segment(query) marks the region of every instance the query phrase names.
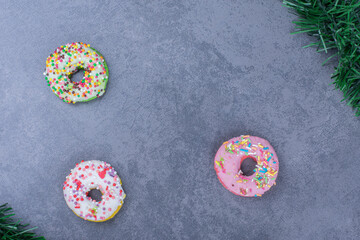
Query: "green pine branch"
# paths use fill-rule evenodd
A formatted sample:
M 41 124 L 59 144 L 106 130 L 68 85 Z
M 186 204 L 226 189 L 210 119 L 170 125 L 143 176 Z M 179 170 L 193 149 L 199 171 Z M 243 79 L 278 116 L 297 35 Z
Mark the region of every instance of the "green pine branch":
M 324 64 L 333 57 L 337 57 L 338 63 L 332 76 L 334 86 L 343 92 L 344 99 L 348 105 L 354 108 L 356 112 L 356 116 L 360 116 L 360 0 L 287 0 L 283 1 L 285 6 L 291 9 L 294 14 L 298 16 L 298 20 L 292 22 L 296 25 L 296 31 L 292 34 L 305 33 L 318 39 L 317 41 L 303 47 L 316 47 L 318 52 L 323 52 L 327 53 L 330 50 L 335 53 L 325 60 Z
M 36 234 L 32 232 L 37 227 L 28 229 L 28 224 L 24 225 L 20 223 L 20 220 L 15 220 L 12 218 L 16 215 L 13 212 L 12 208 L 8 207 L 7 208 L 7 204 L 4 204 L 0 206 L 0 239 L 3 240 L 7 240 L 24 239 L 29 240 L 27 239 L 36 240 L 43 240 L 46 238 L 42 237 L 36 237 Z

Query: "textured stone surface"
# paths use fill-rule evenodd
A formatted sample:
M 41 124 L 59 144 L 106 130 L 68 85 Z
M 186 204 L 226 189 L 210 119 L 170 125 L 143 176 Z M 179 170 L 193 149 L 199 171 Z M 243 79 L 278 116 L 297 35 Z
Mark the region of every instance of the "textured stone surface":
M 321 63 L 327 56 L 316 53 L 314 49 L 300 48 L 313 40 L 305 35 L 291 36 L 293 16 L 281 4 L 280 0 L 212 1 L 138 1 L 60 1 L 0 1 L 0 202 L 9 202 L 23 220 L 39 227 L 37 232 L 50 239 L 319 239 L 359 239 L 360 196 L 358 166 L 360 159 L 360 120 L 348 106 L 340 102 L 342 94 L 330 85 L 334 62 L 322 68 Z M 280 170 L 277 185 L 261 198 L 242 198 L 232 194 L 221 186 L 213 168 L 213 157 L 223 141 L 242 134 L 255 135 L 269 140 L 276 150 L 280 160 Z M 51 92 L 44 79 L 43 73 L 47 56 L 58 46 L 72 41 L 83 41 L 89 43 L 103 54 L 109 66 L 110 78 L 107 93 L 100 99 L 83 104 L 69 105 L 62 102 Z M 116 217 L 106 223 L 91 223 L 76 217 L 67 207 L 62 195 L 62 184 L 70 169 L 81 159 L 97 159 L 107 161 L 115 167 L 123 181 L 127 197 L 123 208 Z

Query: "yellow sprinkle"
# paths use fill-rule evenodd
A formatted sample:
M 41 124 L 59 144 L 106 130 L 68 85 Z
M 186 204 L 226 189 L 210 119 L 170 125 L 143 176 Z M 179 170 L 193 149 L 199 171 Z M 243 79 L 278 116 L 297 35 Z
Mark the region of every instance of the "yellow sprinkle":
M 268 174 L 272 176 L 273 176 L 278 172 L 276 171 L 272 172 L 272 173 L 268 171 Z

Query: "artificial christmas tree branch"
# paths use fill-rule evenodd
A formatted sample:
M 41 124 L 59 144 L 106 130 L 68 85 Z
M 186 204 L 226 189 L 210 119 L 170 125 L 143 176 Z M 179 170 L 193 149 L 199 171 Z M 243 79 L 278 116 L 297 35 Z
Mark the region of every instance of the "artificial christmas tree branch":
M 42 237 L 36 237 L 35 233 L 31 231 L 37 228 L 35 227 L 36 228 L 27 229 L 28 224 L 24 225 L 20 223 L 20 220 L 15 220 L 12 218 L 16 215 L 13 212 L 12 208 L 8 207 L 7 208 L 7 204 L 4 204 L 0 206 L 0 239 L 3 240 L 13 240 L 17 239 L 36 240 L 43 240 L 46 238 Z
M 332 77 L 335 88 L 343 92 L 344 99 L 348 105 L 354 108 L 356 112 L 356 116 L 360 116 L 360 0 L 291 0 L 287 1 L 283 1 L 285 6 L 290 8 L 300 19 L 292 22 L 296 24 L 296 31 L 292 34 L 301 33 L 306 33 L 317 38 L 317 41 L 304 47 L 316 46 L 318 52 L 327 52 L 332 49 L 337 52 L 329 57 L 323 64 L 333 57 L 337 57 L 338 64 Z

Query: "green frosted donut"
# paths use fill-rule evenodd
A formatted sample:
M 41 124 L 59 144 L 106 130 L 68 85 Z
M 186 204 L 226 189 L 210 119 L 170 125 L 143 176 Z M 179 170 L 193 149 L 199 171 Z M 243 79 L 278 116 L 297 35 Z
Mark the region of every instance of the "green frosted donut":
M 108 69 L 105 61 L 101 54 L 87 44 L 80 42 L 73 43 L 58 47 L 47 59 L 46 64 L 46 69 L 44 74 L 48 84 L 52 90 L 59 98 L 68 103 L 85 102 L 96 98 L 102 96 L 105 92 L 106 85 L 108 80 Z M 84 78 L 79 82 L 75 82 L 71 81 L 71 76 L 80 69 L 84 69 Z

